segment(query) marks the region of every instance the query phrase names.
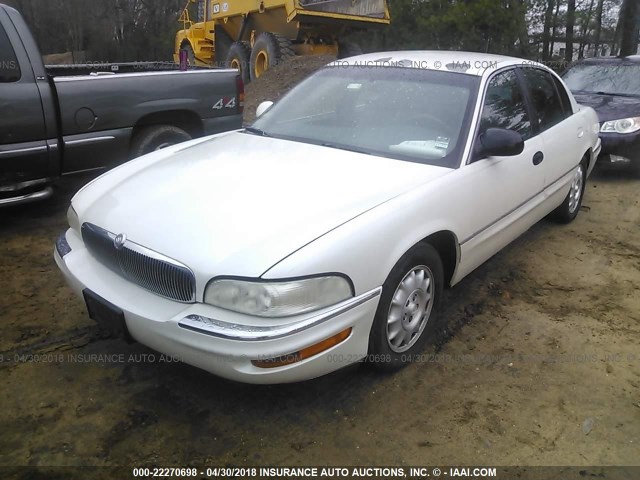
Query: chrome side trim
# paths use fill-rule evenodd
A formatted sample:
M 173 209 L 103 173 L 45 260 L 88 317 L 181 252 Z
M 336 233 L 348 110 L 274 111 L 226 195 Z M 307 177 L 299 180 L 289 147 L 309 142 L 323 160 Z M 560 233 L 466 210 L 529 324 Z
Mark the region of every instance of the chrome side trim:
M 237 73 L 237 70 L 233 69 L 206 69 L 202 70 L 196 70 L 184 71 L 176 70 L 156 72 L 126 73 L 120 73 L 114 72 L 114 75 L 84 75 L 60 77 L 54 77 L 54 83 L 63 83 L 79 81 L 112 79 L 159 76 L 172 75 L 187 75 L 210 74 L 213 72 L 230 73 Z
M 27 203 L 40 200 L 44 200 L 52 195 L 53 191 L 51 187 L 47 187 L 47 188 L 41 191 L 29 194 L 11 198 L 4 199 L 0 199 L 0 207 L 18 204 Z
M 46 178 L 41 178 L 43 179 L 31 180 L 17 183 L 3 186 L 0 186 L 0 193 L 13 192 L 19 191 L 30 187 L 42 184 L 47 184 L 50 180 Z
M 0 151 L 0 157 L 8 156 L 19 155 L 30 153 L 41 152 L 47 151 L 47 146 L 37 146 L 39 147 L 34 147 L 19 149 Z
M 97 143 L 108 141 L 115 140 L 115 136 L 100 136 L 102 137 L 97 137 L 65 141 L 64 140 L 64 144 L 68 146 Z
M 266 326 L 245 325 L 225 322 L 198 315 L 190 315 L 182 319 L 178 324 L 181 328 L 216 337 L 240 341 L 255 341 L 272 340 L 292 335 L 309 329 L 334 318 L 380 295 L 382 291 L 382 286 L 368 292 L 345 301 L 330 310 L 305 319 L 300 321 L 284 325 Z
M 495 225 L 518 210 L 526 205 L 542 194 L 560 181 L 569 174 L 576 169 L 580 165 L 576 165 L 570 169 L 570 170 L 563 174 L 551 183 L 535 194 L 493 222 L 487 225 L 460 242 L 461 246 L 465 244 L 474 238 Z
M 106 169 L 107 167 L 102 166 L 104 167 L 98 167 L 86 169 L 78 170 L 68 172 L 64 172 L 60 175 L 64 177 L 75 175 L 102 170 Z

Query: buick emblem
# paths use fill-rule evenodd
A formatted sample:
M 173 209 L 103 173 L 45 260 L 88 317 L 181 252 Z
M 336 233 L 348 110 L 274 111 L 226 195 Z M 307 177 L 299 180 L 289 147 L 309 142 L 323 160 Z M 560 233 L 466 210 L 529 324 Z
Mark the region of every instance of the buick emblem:
M 122 249 L 126 241 L 126 235 L 122 233 L 115 236 L 115 237 L 113 241 L 115 248 L 118 250 Z

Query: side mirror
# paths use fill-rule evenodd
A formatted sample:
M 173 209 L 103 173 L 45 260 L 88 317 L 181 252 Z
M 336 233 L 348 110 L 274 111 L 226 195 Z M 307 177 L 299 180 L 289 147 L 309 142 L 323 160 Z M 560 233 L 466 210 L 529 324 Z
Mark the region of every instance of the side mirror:
M 478 154 L 483 157 L 492 156 L 513 156 L 518 155 L 524 151 L 524 139 L 520 134 L 512 130 L 497 128 L 488 128 L 479 138 L 479 149 Z
M 269 101 L 265 101 L 261 103 L 260 103 L 256 110 L 256 118 L 257 118 L 264 114 L 274 103 L 275 102 Z

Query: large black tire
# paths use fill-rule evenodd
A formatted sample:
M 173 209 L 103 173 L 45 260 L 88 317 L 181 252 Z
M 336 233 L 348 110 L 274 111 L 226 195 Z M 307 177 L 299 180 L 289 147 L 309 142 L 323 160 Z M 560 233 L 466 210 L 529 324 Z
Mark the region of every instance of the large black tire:
M 357 43 L 351 42 L 346 41 L 344 42 L 338 42 L 338 59 L 342 59 L 360 55 L 364 54 L 363 53 L 362 49 Z
M 186 42 L 181 46 L 181 50 L 187 52 L 187 57 L 188 65 L 192 67 L 196 65 L 195 53 L 190 43 Z
M 235 68 L 239 70 L 243 81 L 247 85 L 250 81 L 250 66 L 251 48 L 248 42 L 234 42 L 230 47 L 226 60 L 227 68 Z
M 370 334 L 369 343 L 369 363 L 375 368 L 382 371 L 395 371 L 412 362 L 416 354 L 420 353 L 426 340 L 433 338 L 436 331 L 436 310 L 443 291 L 444 278 L 442 261 L 437 251 L 430 244 L 420 243 L 408 251 L 396 264 L 383 285 L 383 289 Z M 429 279 L 428 285 L 424 279 Z
M 234 42 L 223 29 L 220 28 L 215 30 L 214 39 L 214 46 L 215 50 L 214 57 L 214 62 L 212 66 L 217 67 L 226 67 L 225 63 L 228 59 L 229 53 L 231 47 Z
M 571 186 L 570 190 L 562 204 L 557 209 L 552 212 L 552 218 L 561 223 L 567 224 L 573 221 L 577 216 L 581 207 L 586 185 L 588 163 L 585 159 L 579 166 L 571 180 Z
M 169 125 L 154 125 L 141 128 L 133 137 L 130 152 L 131 158 L 135 158 L 179 143 L 187 141 L 192 139 L 191 135 L 185 131 L 177 127 Z
M 271 68 L 285 60 L 294 56 L 295 52 L 293 51 L 291 41 L 284 36 L 267 32 L 264 32 L 258 35 L 251 52 L 250 65 L 251 65 L 250 74 L 251 80 L 253 81 L 260 77 L 267 69 Z

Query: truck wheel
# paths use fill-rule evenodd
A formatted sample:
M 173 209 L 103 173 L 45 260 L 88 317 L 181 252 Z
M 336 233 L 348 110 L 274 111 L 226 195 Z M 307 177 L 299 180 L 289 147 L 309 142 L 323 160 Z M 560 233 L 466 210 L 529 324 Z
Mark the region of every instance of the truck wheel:
M 186 51 L 187 55 L 188 65 L 192 67 L 196 65 L 195 53 L 192 47 L 189 43 L 185 43 L 181 48 L 182 51 Z
M 251 49 L 248 42 L 234 42 L 229 48 L 228 54 L 226 58 L 227 67 L 238 69 L 240 72 L 243 83 L 248 84 L 250 80 L 249 67 L 250 65 Z
M 397 263 L 385 281 L 369 338 L 369 363 L 378 370 L 387 371 L 398 370 L 415 359 L 415 355 L 421 352 L 425 341 L 437 331 L 436 324 L 435 311 L 442 294 L 444 283 L 443 265 L 438 252 L 430 245 L 421 243 L 409 250 Z
M 339 42 L 338 47 L 338 59 L 346 58 L 363 54 L 361 47 L 357 44 L 353 42 Z
M 290 40 L 284 36 L 267 32 L 263 32 L 258 36 L 252 49 L 250 62 L 251 68 L 250 74 L 252 82 L 260 77 L 266 70 L 295 55 Z
M 144 127 L 137 132 L 132 140 L 131 151 L 131 158 L 135 158 L 179 143 L 187 141 L 192 139 L 191 135 L 185 131 L 177 127 L 168 125 L 153 125 Z

